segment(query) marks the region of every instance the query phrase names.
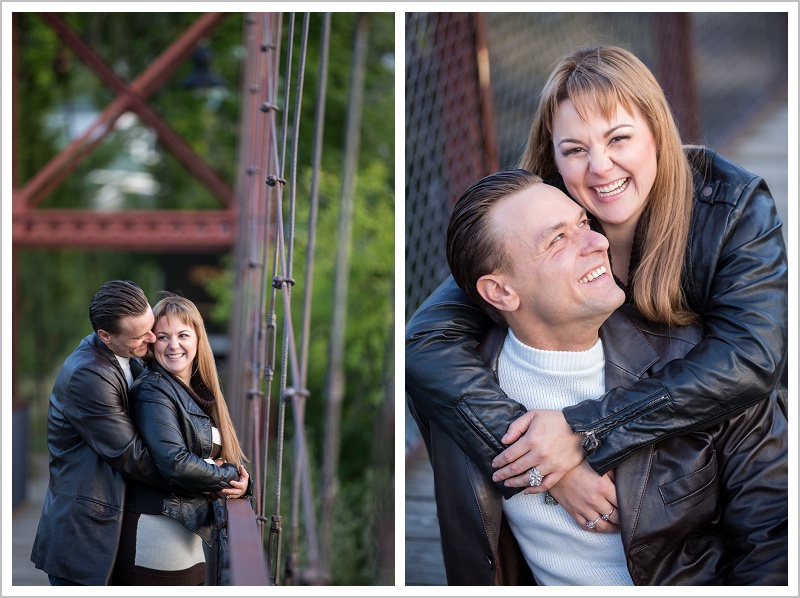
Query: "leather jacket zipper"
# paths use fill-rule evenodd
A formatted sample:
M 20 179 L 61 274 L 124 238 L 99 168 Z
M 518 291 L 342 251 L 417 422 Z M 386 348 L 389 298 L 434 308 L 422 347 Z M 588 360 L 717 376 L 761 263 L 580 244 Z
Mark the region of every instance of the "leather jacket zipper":
M 599 445 L 599 442 L 596 436 L 596 430 L 591 430 L 589 431 L 581 431 L 577 433 L 583 436 L 583 441 L 582 439 L 581 445 L 584 451 L 585 455 L 589 455 L 593 453 Z
M 574 429 L 575 433 L 583 436 L 581 444 L 584 452 L 587 456 L 593 453 L 598 447 L 600 443 L 599 437 L 607 432 L 611 429 L 631 420 L 635 417 L 659 407 L 663 404 L 669 401 L 669 394 L 663 393 L 641 405 L 634 406 L 620 412 L 612 419 L 608 421 L 605 425 L 601 425 L 592 429 L 586 429 L 582 430 L 579 428 Z M 627 413 L 631 413 L 631 417 L 624 417 Z

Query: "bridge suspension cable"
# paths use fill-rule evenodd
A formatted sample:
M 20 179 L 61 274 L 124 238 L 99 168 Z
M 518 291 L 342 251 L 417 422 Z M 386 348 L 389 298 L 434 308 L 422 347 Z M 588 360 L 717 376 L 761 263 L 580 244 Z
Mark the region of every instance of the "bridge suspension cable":
M 318 84 L 308 248 L 299 357 L 292 318 L 291 289 L 295 282 L 293 275 L 297 193 L 298 144 L 309 29 L 309 13 L 304 13 L 295 84 L 293 71 L 295 36 L 295 13 L 289 13 L 282 105 L 277 104 L 282 18 L 273 14 L 248 14 L 244 25 L 248 56 L 244 84 L 248 95 L 248 117 L 243 117 L 241 149 L 243 157 L 241 227 L 236 266 L 237 288 L 234 310 L 237 345 L 233 362 L 241 370 L 231 378 L 234 396 L 244 397 L 241 423 L 252 454 L 258 518 L 262 540 L 266 532 L 267 558 L 275 584 L 326 583 L 329 575 L 321 567 L 305 427 L 305 411 L 311 283 L 323 123 L 330 14 L 326 14 L 323 23 L 320 78 Z M 283 547 L 281 504 L 287 409 L 290 405 L 293 418 L 294 448 L 291 490 L 290 533 L 284 580 L 281 576 L 281 555 Z M 274 485 L 271 516 L 266 515 L 269 509 L 267 488 L 270 439 L 270 417 L 276 371 L 278 314 L 279 305 L 283 312 L 276 409 Z M 301 519 L 304 523 L 306 569 L 301 573 L 298 560 Z M 290 156 L 287 160 L 290 129 L 288 119 L 292 89 L 294 98 Z M 279 111 L 282 116 L 281 126 L 276 125 Z M 300 518 L 300 502 L 304 511 Z

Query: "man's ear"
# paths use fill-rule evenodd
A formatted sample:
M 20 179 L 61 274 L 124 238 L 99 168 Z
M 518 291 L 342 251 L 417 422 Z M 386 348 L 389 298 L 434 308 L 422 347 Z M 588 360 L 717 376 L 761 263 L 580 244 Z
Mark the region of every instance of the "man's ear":
M 111 337 L 109 333 L 102 329 L 97 330 L 97 332 L 98 337 L 106 344 L 107 344 L 111 341 Z
M 519 308 L 520 300 L 516 291 L 505 282 L 502 275 L 496 274 L 488 274 L 479 278 L 476 284 L 478 293 L 482 296 L 485 301 L 499 310 L 511 312 L 515 311 Z

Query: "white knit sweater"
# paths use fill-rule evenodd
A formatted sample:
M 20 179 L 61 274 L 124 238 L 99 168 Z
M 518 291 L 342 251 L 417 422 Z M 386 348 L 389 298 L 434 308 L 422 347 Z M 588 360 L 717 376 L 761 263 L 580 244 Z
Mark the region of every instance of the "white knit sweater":
M 581 529 L 562 507 L 544 504 L 543 495 L 527 495 L 521 493 L 503 502 L 503 511 L 530 567 L 540 585 L 632 585 L 619 533 L 597 533 Z M 588 399 L 595 399 L 605 393 L 603 348 L 600 340 L 586 352 L 543 351 L 524 345 L 510 330 L 499 358 L 498 371 L 500 385 L 507 394 L 530 409 L 561 409 Z

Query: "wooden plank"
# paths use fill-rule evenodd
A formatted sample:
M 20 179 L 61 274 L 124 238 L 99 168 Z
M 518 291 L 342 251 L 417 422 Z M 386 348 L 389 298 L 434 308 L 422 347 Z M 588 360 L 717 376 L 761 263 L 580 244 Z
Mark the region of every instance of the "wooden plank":
M 415 541 L 407 544 L 406 548 L 405 585 L 447 585 L 444 569 L 441 547 L 438 540 L 434 542 L 428 541 Z
M 406 586 L 416 585 L 447 586 L 441 547 L 439 527 L 433 489 L 433 474 L 426 453 L 423 449 L 408 460 L 406 469 L 405 528 L 405 556 L 406 560 L 405 581 Z

